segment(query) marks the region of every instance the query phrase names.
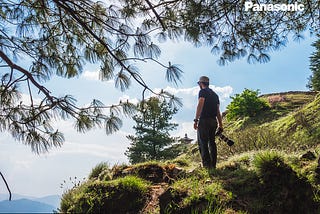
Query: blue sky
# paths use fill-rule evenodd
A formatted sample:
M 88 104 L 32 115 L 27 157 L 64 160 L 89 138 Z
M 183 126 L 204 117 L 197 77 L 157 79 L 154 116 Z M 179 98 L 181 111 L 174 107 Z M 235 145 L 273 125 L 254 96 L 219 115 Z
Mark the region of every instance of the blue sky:
M 172 119 L 179 124 L 178 129 L 171 135 L 183 137 L 186 132 L 191 138 L 195 138 L 196 134 L 192 127 L 192 121 L 194 117 L 198 88 L 196 83 L 200 75 L 207 75 L 211 80 L 211 87 L 220 95 L 222 111 L 231 102 L 229 97 L 241 92 L 246 88 L 260 90 L 261 94 L 298 90 L 306 90 L 307 79 L 311 73 L 309 69 L 309 56 L 315 49 L 310 44 L 316 39 L 308 37 L 299 43 L 290 41 L 286 48 L 280 51 L 270 53 L 271 61 L 266 64 L 248 64 L 245 59 L 239 60 L 224 66 L 218 66 L 217 61 L 218 57 L 211 54 L 209 48 L 195 48 L 191 44 L 182 42 L 178 43 L 169 42 L 161 44 L 162 52 L 160 60 L 164 63 L 170 61 L 175 64 L 180 64 L 184 74 L 181 84 L 176 87 L 165 82 L 165 71 L 154 63 L 139 63 L 140 71 L 150 88 L 157 89 L 164 88 L 182 98 L 184 105 Z M 60 148 L 53 148 L 49 153 L 40 155 L 32 153 L 29 147 L 12 139 L 8 133 L 2 133 L 0 137 L 1 148 L 0 153 L 0 170 L 6 177 L 13 193 L 35 196 L 44 196 L 54 194 L 60 194 L 73 184 L 69 180 L 62 190 L 59 184 L 71 177 L 80 180 L 88 175 L 93 167 L 100 162 L 108 162 L 111 166 L 115 164 L 128 163 L 124 153 L 129 144 L 125 136 L 134 132 L 131 127 L 135 124 L 131 119 L 125 118 L 123 128 L 114 135 L 107 136 L 103 130 L 93 130 L 83 134 L 73 130 L 73 121 L 57 121 L 55 126 L 65 133 L 65 144 Z M 128 99 L 135 101 L 141 98 L 141 87 L 133 83 L 128 91 L 122 92 L 114 88 L 114 81 L 101 82 L 97 78 L 97 65 L 87 65 L 82 75 L 76 78 L 68 80 L 56 77 L 44 84 L 56 95 L 72 94 L 82 104 L 89 103 L 94 97 L 107 104 L 117 103 L 120 99 Z M 0 181 L 0 193 L 7 193 L 4 184 Z

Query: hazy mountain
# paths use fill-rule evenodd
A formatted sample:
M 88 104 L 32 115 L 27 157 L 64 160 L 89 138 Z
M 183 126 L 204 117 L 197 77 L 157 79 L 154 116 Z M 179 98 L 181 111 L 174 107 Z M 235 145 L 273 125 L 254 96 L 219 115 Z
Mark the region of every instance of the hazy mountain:
M 12 194 L 12 200 L 16 200 L 25 198 L 30 199 L 34 199 L 35 197 L 28 196 L 17 194 Z M 2 193 L 4 194 L 0 194 L 0 201 L 8 200 L 9 198 L 9 194 L 10 193 L 6 194 Z
M 52 212 L 56 209 L 54 206 L 47 204 L 27 199 L 17 199 L 19 200 L 14 200 L 10 201 L 6 200 L 7 201 L 1 201 L 0 204 L 0 213 L 14 213 L 12 212 L 18 213 L 16 212 L 25 213 L 54 213 Z
M 54 206 L 56 208 L 58 208 L 60 206 L 60 202 L 61 198 L 59 195 L 52 195 L 43 197 L 39 198 L 35 198 L 31 200 L 36 201 L 47 204 Z
M 59 207 L 60 203 L 60 198 L 62 198 L 58 195 L 52 195 L 38 198 L 24 195 L 14 194 L 12 196 L 12 201 L 16 201 L 22 199 L 26 199 L 31 201 L 43 203 L 49 205 L 50 205 L 56 209 Z M 9 197 L 9 194 L 0 194 L 0 202 L 4 201 L 8 201 Z M 0 212 L 1 210 L 2 206 L 1 208 L 0 206 Z

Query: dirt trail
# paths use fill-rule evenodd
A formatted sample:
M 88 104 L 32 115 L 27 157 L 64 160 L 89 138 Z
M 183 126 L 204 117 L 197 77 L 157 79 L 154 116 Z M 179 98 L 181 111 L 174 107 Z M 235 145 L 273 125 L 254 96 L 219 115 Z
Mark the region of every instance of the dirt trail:
M 153 213 L 160 212 L 159 203 L 159 196 L 164 193 L 168 186 L 168 184 L 166 183 L 158 183 L 160 184 L 155 184 L 151 186 L 150 196 L 151 194 L 150 200 L 147 204 L 146 206 L 141 213 Z

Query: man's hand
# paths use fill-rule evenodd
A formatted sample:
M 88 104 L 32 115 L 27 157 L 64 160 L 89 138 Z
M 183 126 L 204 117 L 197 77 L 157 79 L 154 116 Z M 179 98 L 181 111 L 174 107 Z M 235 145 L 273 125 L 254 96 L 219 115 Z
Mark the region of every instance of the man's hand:
M 198 128 L 198 123 L 202 110 L 204 105 L 205 99 L 204 97 L 200 97 L 198 100 L 198 104 L 197 106 L 196 113 L 194 121 L 194 129 L 197 130 Z
M 198 128 L 198 122 L 194 122 L 194 129 L 197 130 Z

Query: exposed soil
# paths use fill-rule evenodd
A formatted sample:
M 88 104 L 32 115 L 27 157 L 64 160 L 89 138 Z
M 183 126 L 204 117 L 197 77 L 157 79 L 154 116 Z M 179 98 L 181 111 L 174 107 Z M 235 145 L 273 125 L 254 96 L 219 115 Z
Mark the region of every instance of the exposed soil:
M 160 208 L 159 203 L 159 196 L 163 194 L 166 190 L 168 188 L 168 184 L 166 183 L 158 183 L 160 184 L 155 184 L 151 186 L 150 195 L 150 199 L 141 213 L 159 213 Z

